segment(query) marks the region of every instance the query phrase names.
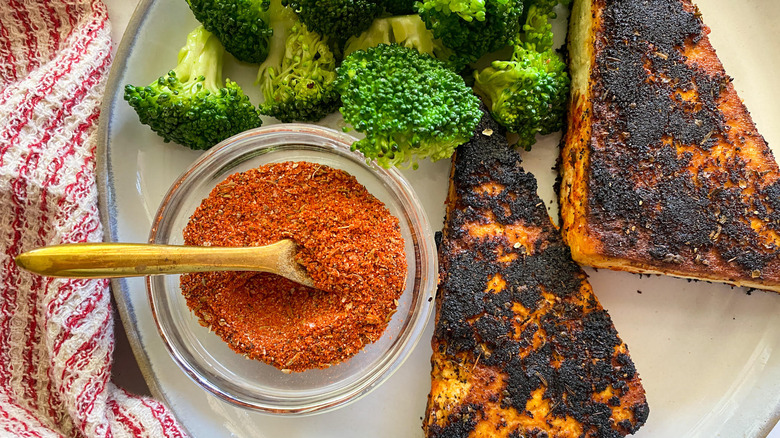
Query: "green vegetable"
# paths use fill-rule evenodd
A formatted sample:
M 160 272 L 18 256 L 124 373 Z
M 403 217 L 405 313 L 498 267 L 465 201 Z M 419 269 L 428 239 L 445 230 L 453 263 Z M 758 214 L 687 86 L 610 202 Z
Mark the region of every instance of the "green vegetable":
M 486 68 L 474 73 L 475 82 L 474 89 L 486 102 L 494 119 L 509 130 L 519 135 L 518 145 L 528 149 L 535 143 L 537 134 L 544 135 L 561 130 L 563 123 L 570 84 L 570 79 L 566 65 L 552 47 L 553 37 L 549 19 L 555 16 L 551 4 L 551 0 L 541 0 L 547 2 L 540 7 L 536 2 L 530 5 L 524 27 L 523 42 L 516 43 L 511 59 L 494 61 Z
M 394 43 L 402 46 L 416 49 L 443 61 L 455 71 L 460 71 L 465 65 L 465 60 L 454 55 L 453 51 L 445 46 L 442 41 L 434 38 L 432 31 L 426 28 L 425 24 L 418 14 L 387 17 L 377 19 L 372 23 L 371 27 L 359 35 L 351 38 L 346 42 L 343 52 L 346 56 L 357 50 L 362 50 L 382 44 L 390 44 Z
M 498 50 L 511 44 L 520 31 L 520 21 L 523 10 L 523 0 L 423 0 L 419 6 L 419 13 L 428 28 L 432 30 L 434 37 L 440 39 L 457 54 L 472 62 L 487 54 Z
M 553 46 L 553 38 L 552 25 L 549 20 L 556 18 L 557 14 L 553 9 L 559 4 L 568 5 L 571 0 L 565 0 L 562 2 L 559 0 L 527 0 L 523 22 L 521 39 L 526 47 L 542 52 Z
M 179 51 L 177 67 L 148 86 L 143 87 L 125 85 L 124 98 L 136 112 L 141 122 L 147 125 L 167 142 L 172 141 L 194 149 L 206 149 L 235 134 L 261 125 L 260 114 L 237 84 L 229 80 L 222 84 L 222 63 L 224 48 L 214 35 L 199 26 L 188 35 L 186 45 Z
M 186 0 L 195 17 L 208 31 L 213 33 L 220 41 L 228 52 L 241 61 L 259 64 L 266 58 L 270 39 L 272 35 L 271 20 L 271 15 L 269 11 L 270 0 Z
M 340 102 L 339 97 L 333 86 L 336 78 L 336 61 L 329 47 L 327 39 L 314 32 L 309 31 L 306 26 L 299 22 L 293 13 L 289 11 L 290 21 L 286 32 L 275 32 L 270 54 L 258 71 L 258 81 L 265 100 L 260 107 L 260 112 L 285 122 L 298 121 L 316 121 L 337 110 Z
M 300 19 L 308 29 L 326 37 L 337 43 L 342 43 L 352 36 L 359 34 L 370 26 L 374 19 L 378 17 L 383 11 L 383 5 L 381 1 L 361 0 L 283 0 L 282 5 L 290 7 L 297 12 Z
M 402 15 L 415 14 L 416 10 L 415 6 L 416 0 L 385 0 L 384 5 L 386 12 L 392 15 Z
M 417 160 L 427 158 L 434 160 L 450 157 L 456 147 L 470 139 L 481 116 L 478 99 L 460 77 L 438 60 L 414 49 L 394 44 L 381 44 L 364 50 L 357 50 L 346 57 L 337 71 L 336 88 L 341 94 L 343 104 L 340 110 L 345 120 L 357 131 L 365 134 L 365 138 L 353 143 L 353 149 L 359 150 L 369 159 L 374 159 L 382 166 L 416 165 Z

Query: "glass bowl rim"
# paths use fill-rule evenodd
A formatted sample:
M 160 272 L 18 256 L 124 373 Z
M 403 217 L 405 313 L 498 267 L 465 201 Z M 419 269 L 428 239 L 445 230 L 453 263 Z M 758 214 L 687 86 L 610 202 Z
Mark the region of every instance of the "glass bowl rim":
M 345 133 L 317 125 L 298 123 L 284 123 L 265 126 L 246 131 L 225 140 L 204 153 L 189 166 L 173 183 L 161 202 L 155 215 L 149 235 L 149 243 L 165 243 L 158 239 L 168 239 L 171 235 L 159 236 L 160 226 L 175 218 L 187 188 L 198 182 L 208 164 L 219 161 L 230 154 L 234 146 L 248 150 L 238 155 L 244 157 L 248 152 L 286 147 L 280 136 L 293 134 L 324 143 L 287 144 L 289 150 L 300 146 L 338 155 L 360 165 L 387 186 L 407 217 L 407 225 L 413 241 L 416 278 L 410 278 L 415 284 L 408 318 L 397 335 L 402 340 L 393 343 L 380 356 L 379 365 L 359 372 L 360 379 L 343 387 L 315 396 L 284 398 L 289 395 L 260 394 L 260 398 L 243 396 L 225 389 L 198 370 L 203 364 L 189 362 L 174 344 L 173 334 L 167 332 L 166 324 L 173 325 L 170 321 L 163 322 L 156 293 L 163 293 L 166 288 L 162 276 L 146 278 L 147 295 L 155 325 L 167 350 L 179 367 L 197 384 L 222 400 L 241 407 L 266 413 L 297 416 L 328 412 L 347 405 L 361 398 L 386 381 L 406 360 L 419 342 L 432 312 L 438 269 L 435 241 L 427 215 L 411 185 L 396 168 L 387 169 L 368 161 L 361 153 L 349 149 L 355 138 Z M 271 143 L 252 146 L 252 139 L 265 139 Z M 218 168 L 223 169 L 230 164 L 229 159 Z

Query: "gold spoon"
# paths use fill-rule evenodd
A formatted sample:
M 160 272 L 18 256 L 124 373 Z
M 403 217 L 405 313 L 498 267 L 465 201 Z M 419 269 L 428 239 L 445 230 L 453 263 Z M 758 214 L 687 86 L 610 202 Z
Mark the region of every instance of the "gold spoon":
M 80 243 L 55 245 L 38 248 L 18 255 L 14 260 L 20 268 L 38 274 L 51 277 L 89 278 L 108 278 L 218 271 L 257 271 L 274 273 L 304 285 L 313 287 L 313 281 L 304 268 L 294 259 L 298 248 L 292 240 L 286 239 L 266 246 L 248 247 L 210 247 L 123 243 Z

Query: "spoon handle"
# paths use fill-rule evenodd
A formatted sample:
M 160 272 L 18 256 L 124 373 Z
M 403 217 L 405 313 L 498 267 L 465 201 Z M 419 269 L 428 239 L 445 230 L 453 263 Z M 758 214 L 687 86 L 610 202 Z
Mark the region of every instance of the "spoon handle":
M 284 264 L 292 260 L 296 250 L 295 243 L 290 240 L 283 240 L 270 245 L 255 247 L 206 247 L 126 243 L 82 243 L 55 245 L 38 248 L 19 255 L 15 260 L 19 267 L 37 274 L 53 277 L 92 278 L 129 277 L 162 274 L 176 274 L 190 272 L 225 271 L 259 271 L 283 274 Z

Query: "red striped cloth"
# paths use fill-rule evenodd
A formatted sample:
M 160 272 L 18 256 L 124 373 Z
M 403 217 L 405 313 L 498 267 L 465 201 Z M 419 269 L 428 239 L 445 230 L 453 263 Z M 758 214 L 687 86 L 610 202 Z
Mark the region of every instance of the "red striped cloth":
M 98 0 L 0 0 L 0 191 L 0 436 L 39 437 L 178 437 L 184 434 L 163 405 L 151 399 L 130 395 L 110 382 L 114 341 L 110 294 L 107 281 L 49 279 L 18 271 L 12 258 L 23 251 L 50 244 L 103 240 L 98 214 L 95 175 L 96 130 L 100 101 L 111 61 L 110 26 L 105 6 Z

